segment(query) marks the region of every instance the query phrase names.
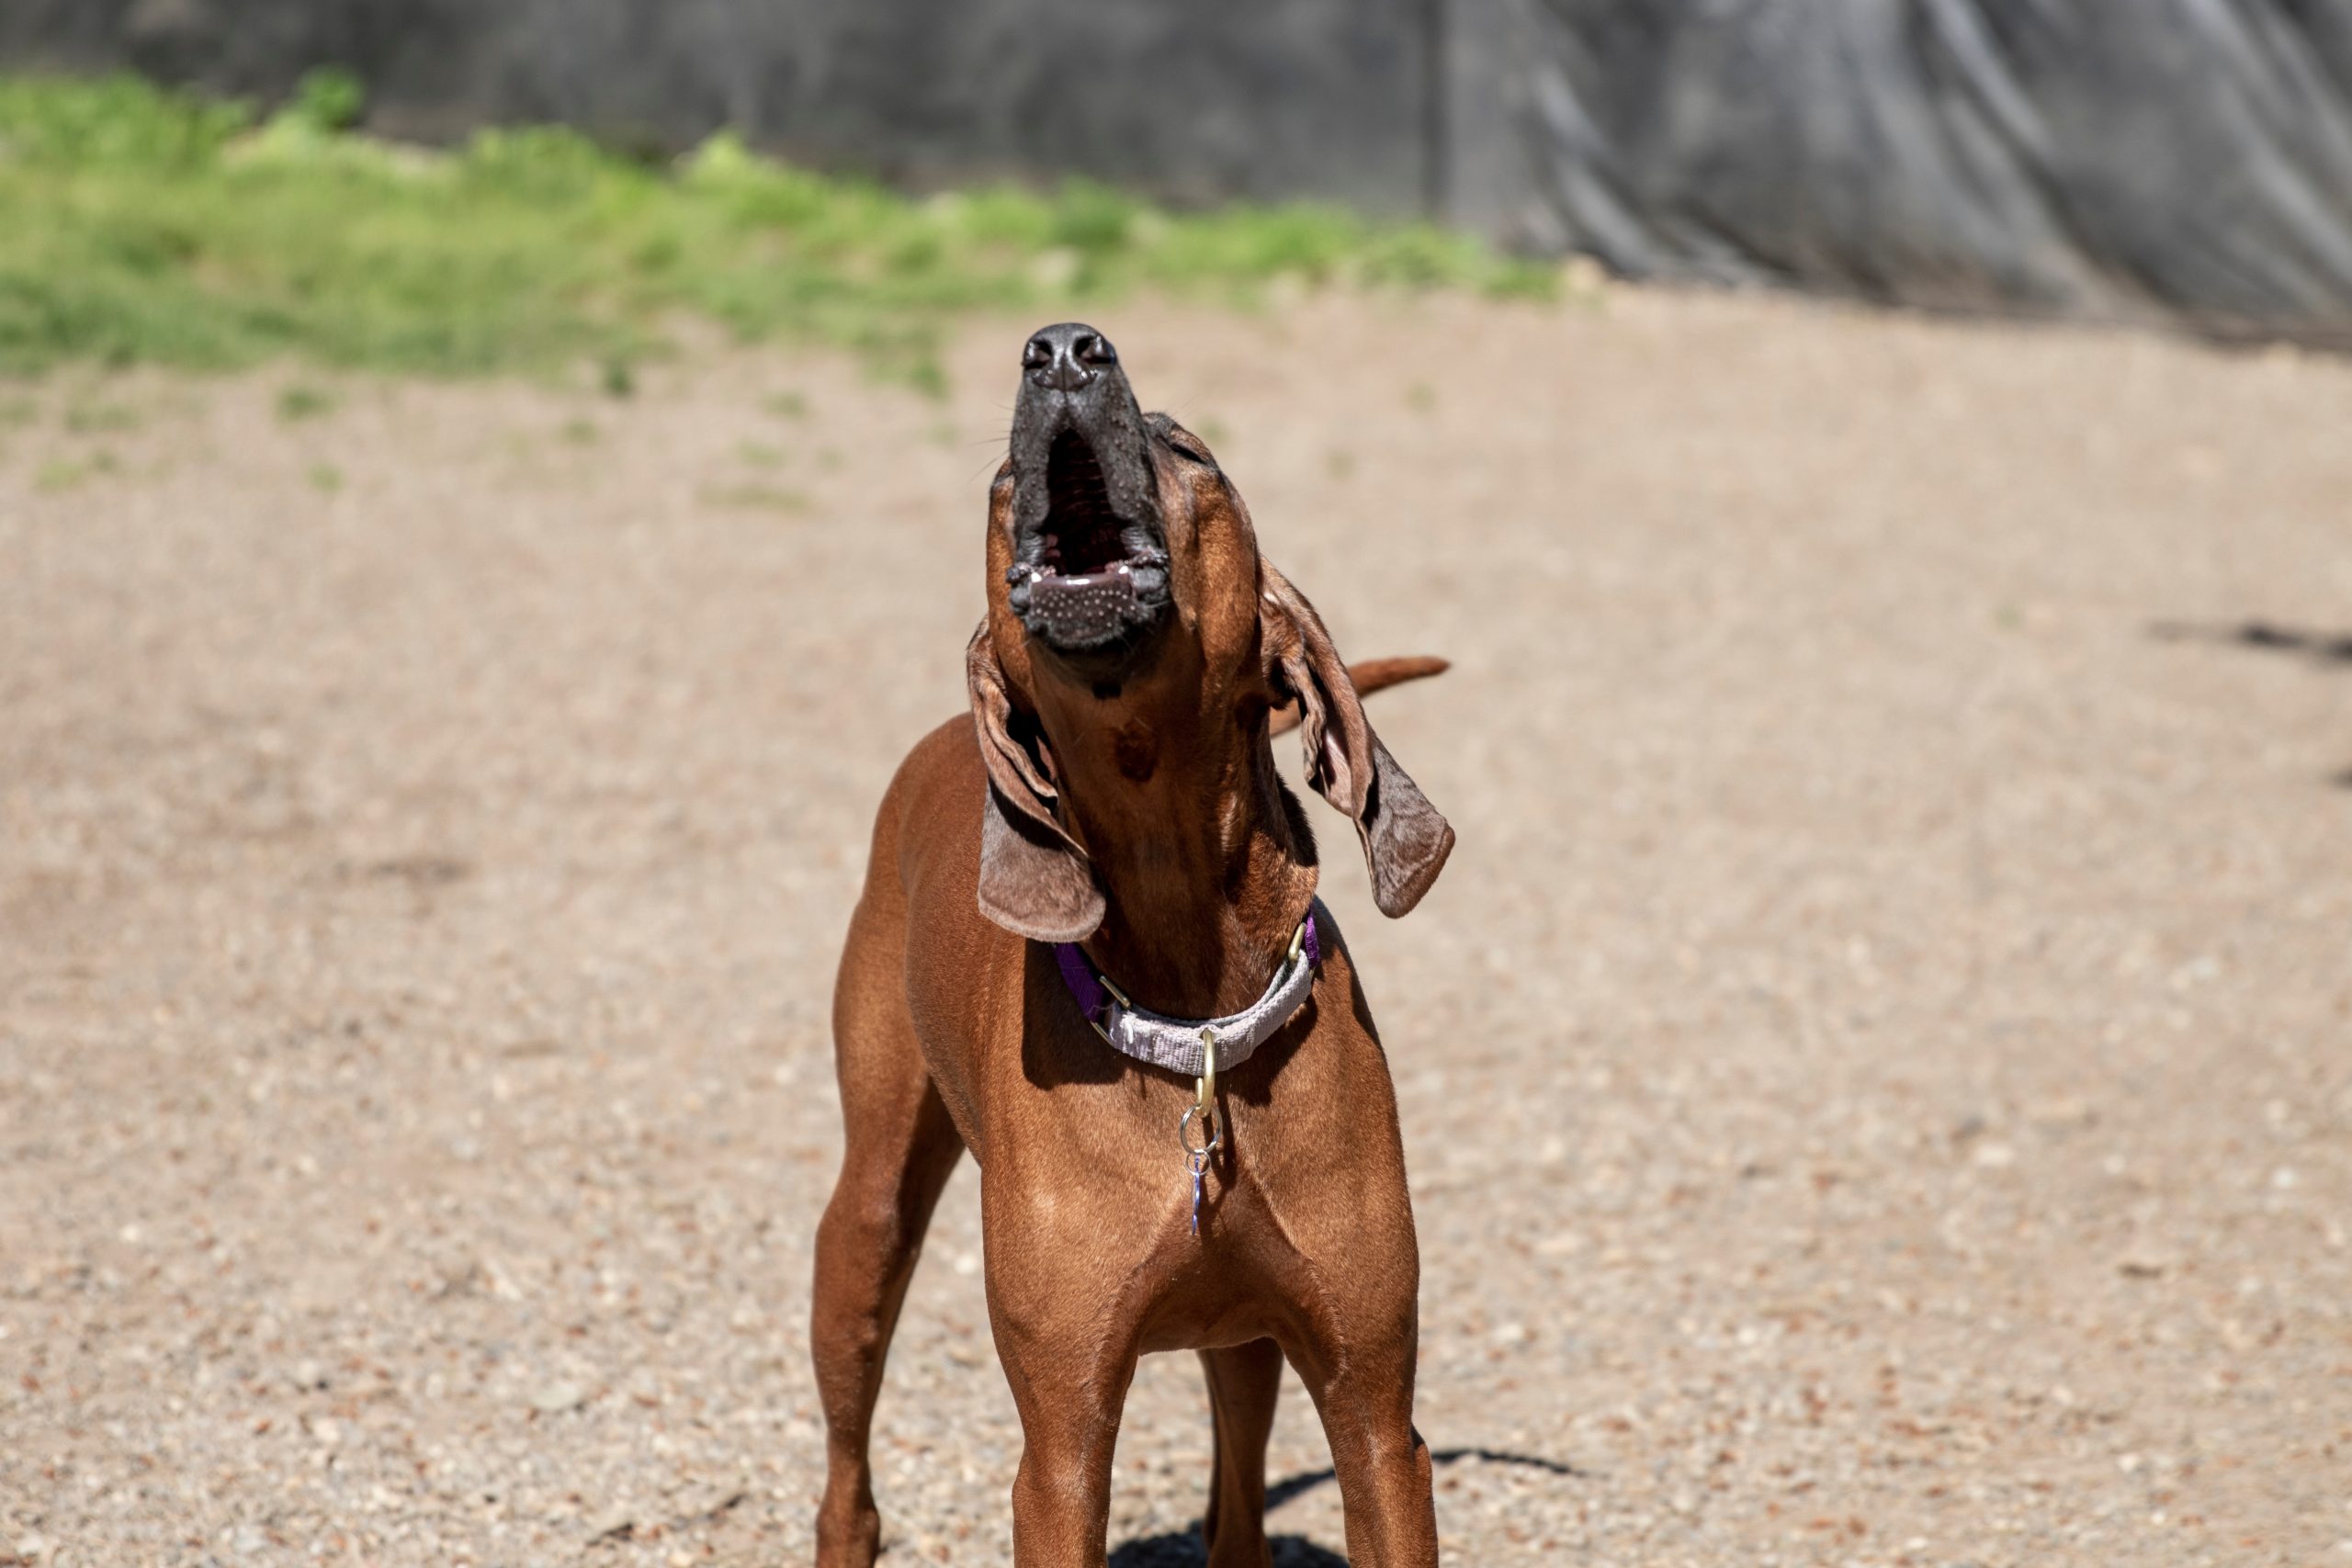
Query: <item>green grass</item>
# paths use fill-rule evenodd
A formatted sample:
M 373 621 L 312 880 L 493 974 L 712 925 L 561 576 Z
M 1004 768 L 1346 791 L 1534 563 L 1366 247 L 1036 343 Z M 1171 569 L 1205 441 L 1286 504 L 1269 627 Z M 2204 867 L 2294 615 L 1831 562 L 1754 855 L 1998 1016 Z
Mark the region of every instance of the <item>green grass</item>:
M 76 434 L 96 434 L 122 432 L 136 428 L 141 421 L 136 411 L 121 404 L 77 402 L 65 409 L 62 422 L 65 430 Z
M 60 458 L 44 463 L 36 475 L 37 487 L 43 491 L 61 491 L 77 488 L 90 479 L 113 475 L 121 471 L 119 462 L 111 452 L 101 449 L 82 459 Z
M 335 401 L 332 394 L 317 388 L 297 383 L 282 388 L 277 395 L 276 405 L 277 415 L 282 422 L 294 423 L 320 417 L 333 411 Z
M 1298 204 L 1170 215 L 1102 186 L 1075 181 L 1047 194 L 1001 185 L 918 200 L 859 179 L 823 175 L 760 157 L 724 132 L 673 164 L 649 167 L 560 128 L 485 131 L 447 152 L 395 144 L 352 132 L 362 105 L 351 81 L 318 75 L 274 117 L 126 79 L 0 78 L 0 372 L 30 373 L 73 360 L 226 368 L 291 355 L 326 366 L 447 374 L 592 367 L 607 392 L 629 395 L 635 362 L 664 348 L 680 316 L 702 316 L 748 342 L 784 336 L 861 350 L 880 374 L 937 389 L 935 344 L 944 322 L 970 309 L 1057 309 L 1151 288 L 1247 302 L 1270 280 L 1549 297 L 1556 269 L 1499 257 L 1475 242 L 1423 225 L 1379 225 L 1337 209 Z

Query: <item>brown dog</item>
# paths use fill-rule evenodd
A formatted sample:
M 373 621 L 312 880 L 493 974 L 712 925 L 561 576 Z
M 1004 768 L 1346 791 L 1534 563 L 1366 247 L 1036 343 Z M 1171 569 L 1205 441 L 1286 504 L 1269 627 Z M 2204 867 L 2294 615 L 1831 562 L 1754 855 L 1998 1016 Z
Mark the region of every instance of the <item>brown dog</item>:
M 885 795 L 839 974 L 833 1021 L 847 1150 L 818 1239 L 811 1346 L 830 1438 L 816 1548 L 820 1568 L 865 1568 L 879 1548 L 867 1442 L 887 1349 L 933 1203 L 965 1148 L 979 1161 L 990 1326 L 1026 1437 L 1012 1497 L 1015 1560 L 1025 1568 L 1103 1563 L 1114 1441 L 1138 1354 L 1190 1348 L 1202 1356 L 1214 1412 L 1215 1456 L 1205 1531 L 1214 1568 L 1265 1568 L 1264 1451 L 1285 1356 L 1317 1402 L 1342 1495 L 1350 1560 L 1364 1568 L 1437 1562 L 1430 1457 L 1412 1424 L 1419 1266 L 1392 1083 L 1346 948 L 1314 901 L 1317 852 L 1300 805 L 1277 776 L 1268 739 L 1295 712 L 1315 787 L 1357 826 L 1384 914 L 1409 911 L 1442 868 L 1453 834 L 1367 726 L 1359 690 L 1443 668 L 1434 660 L 1345 668 L 1311 604 L 1260 555 L 1248 511 L 1201 441 L 1163 415 L 1142 415 L 1110 344 L 1090 327 L 1065 323 L 1029 340 L 1009 456 L 991 486 L 988 615 L 967 655 L 973 709 L 917 745 Z M 1122 1055 L 1079 999 L 1091 975 L 1136 1009 L 1198 1021 L 1239 1012 L 1285 982 L 1311 987 L 1248 1058 L 1205 1082 Z M 1196 1180 L 1186 1151 L 1214 1143 Z

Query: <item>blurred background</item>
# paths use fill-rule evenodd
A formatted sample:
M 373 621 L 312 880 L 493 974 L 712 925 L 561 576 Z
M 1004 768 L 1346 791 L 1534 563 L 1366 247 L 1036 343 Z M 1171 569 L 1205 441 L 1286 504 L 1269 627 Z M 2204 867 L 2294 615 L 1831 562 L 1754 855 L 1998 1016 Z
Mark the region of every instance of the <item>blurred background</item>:
M 1080 317 L 1114 338 L 1142 397 L 1204 437 L 1348 657 L 1442 653 L 1448 674 L 1374 698 L 1374 723 L 1462 836 L 1445 876 L 1410 919 L 1381 920 L 1335 818 L 1324 874 L 1391 1052 L 1424 1251 L 1419 1417 L 1455 1562 L 1963 1567 L 2352 1563 L 2352 5 L 2343 0 L 1301 0 L 1260 4 L 680 0 L 11 0 L 0 8 L 0 1565 L 801 1562 L 822 1455 L 805 1350 L 810 1236 L 840 1151 L 826 1010 L 876 800 L 910 743 L 965 706 L 960 652 L 983 604 L 981 528 L 1027 333 Z M 899 1334 L 876 1445 L 889 1561 L 1002 1563 L 1019 1431 L 989 1343 L 972 1171 L 945 1198 Z M 1148 1360 L 1121 1439 L 1111 1541 L 1115 1568 L 1197 1562 L 1209 1433 L 1195 1366 Z M 1278 1564 L 1329 1568 L 1344 1539 L 1321 1431 L 1293 1382 L 1272 1444 Z
M 721 129 L 803 163 L 926 188 L 1005 175 L 1080 174 L 1184 203 L 1311 197 L 1449 223 L 1521 250 L 1588 253 L 1626 276 L 1727 283 L 1772 282 L 1928 307 L 2187 322 L 2212 332 L 2344 341 L 2352 332 L 2352 14 L 2335 0 L 1915 0 L 1874 6 L 1846 0 L 1317 0 L 1099 6 L 1081 0 L 17 0 L 0 21 L 0 50 L 19 60 L 79 69 L 130 66 L 158 78 L 277 102 L 322 63 L 346 69 L 365 89 L 366 127 L 390 136 L 449 142 L 486 125 L 560 121 L 645 154 L 679 152 Z

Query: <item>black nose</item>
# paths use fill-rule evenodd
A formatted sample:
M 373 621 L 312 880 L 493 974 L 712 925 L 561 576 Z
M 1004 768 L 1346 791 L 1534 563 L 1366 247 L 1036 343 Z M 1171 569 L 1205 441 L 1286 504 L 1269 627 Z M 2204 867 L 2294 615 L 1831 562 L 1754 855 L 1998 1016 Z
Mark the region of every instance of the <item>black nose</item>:
M 1116 350 L 1100 333 L 1083 323 L 1067 322 L 1047 327 L 1034 334 L 1025 346 L 1023 362 L 1028 380 L 1041 389 L 1074 392 L 1089 385 L 1100 372 L 1117 367 Z

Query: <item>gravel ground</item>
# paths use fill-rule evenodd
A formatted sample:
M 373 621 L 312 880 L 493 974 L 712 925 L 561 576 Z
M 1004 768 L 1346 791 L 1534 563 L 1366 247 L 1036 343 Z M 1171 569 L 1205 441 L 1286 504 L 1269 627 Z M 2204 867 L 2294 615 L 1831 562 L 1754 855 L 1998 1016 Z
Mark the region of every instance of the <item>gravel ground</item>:
M 2352 1564 L 2352 365 L 2128 338 L 1893 320 L 1773 301 L 1615 292 L 1590 308 L 1315 299 L 1260 319 L 1158 306 L 1104 314 L 1145 394 L 1204 430 L 1348 654 L 1446 653 L 1450 676 L 1376 700 L 1383 734 L 1461 830 L 1451 871 L 1412 919 L 1381 922 L 1351 852 L 1328 881 L 1380 1010 L 1401 1093 L 1426 1257 L 1421 1407 L 1452 1561 L 1485 1564 Z M 695 1563 L 803 1560 L 820 1453 L 804 1341 L 810 1236 L 839 1149 L 824 1018 L 874 802 L 907 744 L 961 704 L 960 651 L 979 609 L 982 510 L 1025 321 L 968 331 L 944 404 L 877 386 L 839 357 L 698 351 L 620 400 L 564 387 L 63 376 L 0 402 L 0 1562 Z M 1002 1563 L 1017 1429 L 986 1335 L 970 1168 L 945 1201 L 892 1363 L 876 1455 L 894 1559 Z M 1119 1568 L 1186 1562 L 1208 1464 L 1204 1404 L 1190 1357 L 1142 1370 L 1119 1458 L 1112 1538 Z M 1282 1563 L 1335 1563 L 1341 1522 L 1312 1412 L 1294 1384 L 1273 1442 Z

